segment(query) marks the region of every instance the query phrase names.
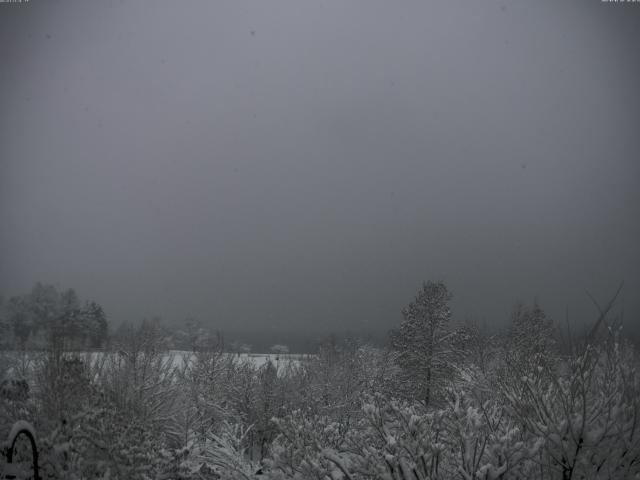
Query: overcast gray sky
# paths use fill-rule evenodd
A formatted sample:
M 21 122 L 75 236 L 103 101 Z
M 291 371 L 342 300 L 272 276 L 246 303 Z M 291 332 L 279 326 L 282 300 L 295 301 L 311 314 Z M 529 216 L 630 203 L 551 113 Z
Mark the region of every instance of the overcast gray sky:
M 98 300 L 115 322 L 158 314 L 172 322 L 191 315 L 226 329 L 365 330 L 392 327 L 424 279 L 444 279 L 454 293 L 454 315 L 503 324 L 515 300 L 538 298 L 543 307 L 562 322 L 567 305 L 573 322 L 595 316 L 584 289 L 604 300 L 625 280 L 621 303 L 628 323 L 640 316 L 640 27 L 640 4 L 607 4 L 596 0 L 507 2 L 273 1 L 33 1 L 0 5 L 0 291 L 6 296 L 27 292 L 36 280 L 76 289 L 82 298 Z

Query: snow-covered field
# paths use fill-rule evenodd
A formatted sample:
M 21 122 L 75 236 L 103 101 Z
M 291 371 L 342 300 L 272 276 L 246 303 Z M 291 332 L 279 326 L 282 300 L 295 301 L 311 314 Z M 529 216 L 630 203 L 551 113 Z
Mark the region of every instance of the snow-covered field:
M 272 362 L 274 366 L 281 368 L 286 365 L 295 365 L 311 357 L 307 354 L 285 354 L 263 353 L 245 353 L 235 354 L 229 353 L 228 355 L 237 357 L 240 362 L 247 361 L 251 363 L 257 368 L 264 366 L 267 362 Z M 194 354 L 188 351 L 172 350 L 167 353 L 167 356 L 172 358 L 176 366 L 182 366 L 184 361 L 192 358 Z
M 264 353 L 225 353 L 230 357 L 234 357 L 240 362 L 247 362 L 258 368 L 262 367 L 270 362 L 279 370 L 291 366 L 296 366 L 313 356 L 308 354 L 286 354 Z M 29 371 L 33 365 L 46 352 L 37 352 L 1 351 L 0 356 L 0 380 L 4 375 L 11 376 L 17 371 L 24 373 Z M 163 359 L 171 362 L 173 366 L 180 368 L 195 357 L 194 352 L 177 350 L 171 350 L 163 354 Z M 77 356 L 82 359 L 88 359 L 91 365 L 94 366 L 111 356 L 122 355 L 116 352 L 109 352 L 96 351 L 92 352 L 67 352 L 68 356 Z

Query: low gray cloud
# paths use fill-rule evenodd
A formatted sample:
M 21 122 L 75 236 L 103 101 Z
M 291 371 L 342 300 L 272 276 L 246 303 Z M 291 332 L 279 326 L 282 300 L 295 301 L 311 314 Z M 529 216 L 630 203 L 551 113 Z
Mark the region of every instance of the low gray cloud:
M 0 291 L 7 296 L 27 291 L 36 280 L 76 288 L 82 296 L 98 300 L 115 321 L 158 314 L 171 321 L 191 315 L 231 330 L 388 329 L 425 279 L 444 279 L 454 292 L 454 316 L 503 323 L 514 301 L 537 299 L 557 319 L 568 309 L 575 322 L 595 315 L 584 289 L 605 300 L 625 280 L 621 304 L 628 320 L 640 314 L 640 198 L 638 56 L 640 6 L 593 1 L 555 2 L 264 2 L 36 1 L 0 5 Z

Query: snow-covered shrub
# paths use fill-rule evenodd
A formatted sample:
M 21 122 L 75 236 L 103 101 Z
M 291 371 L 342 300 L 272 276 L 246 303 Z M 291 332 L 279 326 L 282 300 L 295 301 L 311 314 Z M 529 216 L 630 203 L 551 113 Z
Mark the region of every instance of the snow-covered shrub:
M 349 429 L 345 429 L 343 425 L 325 416 L 311 416 L 301 411 L 296 411 L 284 418 L 275 420 L 281 432 L 274 443 L 272 457 L 265 462 L 269 476 L 274 479 L 335 478 L 371 479 L 378 478 L 391 479 L 402 478 L 403 474 L 410 478 L 425 478 L 437 470 L 438 459 L 445 445 L 437 440 L 442 428 L 440 424 L 442 417 L 439 413 L 427 413 L 421 405 L 410 405 L 402 401 L 389 400 L 377 395 L 363 404 Z
M 444 413 L 443 423 L 444 429 L 442 439 L 451 454 L 443 464 L 441 469 L 445 478 L 454 478 L 458 475 L 465 480 L 491 480 L 499 478 L 528 478 L 535 476 L 533 460 L 537 455 L 541 445 L 540 441 L 522 431 L 511 417 L 507 415 L 503 405 L 494 400 L 488 400 L 481 403 L 458 392 L 452 392 L 452 398 Z
M 41 438 L 41 467 L 44 478 L 57 478 L 74 479 L 97 478 L 139 479 L 162 478 L 163 471 L 170 468 L 172 463 L 161 436 L 147 422 L 124 415 L 113 406 L 97 404 L 86 409 L 63 422 L 47 436 Z
M 66 352 L 56 348 L 52 348 L 37 356 L 33 363 L 34 365 L 32 375 L 34 379 L 33 394 L 37 417 L 34 421 L 34 425 L 39 433 L 45 433 L 54 429 L 62 422 L 66 421 L 89 404 L 97 393 L 93 379 L 95 373 L 93 367 L 86 357 L 77 354 Z
M 369 355 L 355 341 L 340 345 L 330 338 L 320 344 L 316 355 L 309 358 L 288 376 L 283 378 L 291 395 L 287 397 L 292 410 L 303 410 L 314 416 L 327 416 L 348 428 L 353 416 L 359 410 L 363 394 L 381 384 L 383 379 L 388 378 L 388 374 L 382 370 L 372 370 L 373 363 L 369 365 L 365 362 L 375 359 Z M 383 362 L 376 361 L 381 367 Z
M 249 434 L 252 426 L 246 427 L 239 423 L 224 422 L 218 433 L 208 432 L 203 441 L 195 442 L 190 446 L 190 463 L 199 466 L 200 471 L 206 471 L 228 480 L 251 480 L 259 469 L 259 464 L 249 459 L 248 452 L 250 446 Z
M 506 416 L 503 406 L 494 401 L 481 405 L 473 400 L 456 394 L 445 408 L 427 410 L 422 403 L 411 403 L 378 395 L 371 397 L 362 405 L 356 420 L 348 430 L 325 416 L 311 416 L 299 410 L 283 418 L 275 420 L 281 432 L 274 443 L 271 457 L 265 462 L 269 476 L 274 479 L 302 479 L 306 478 L 415 480 L 438 479 L 487 480 L 501 478 L 527 478 L 533 474 L 540 443 L 536 439 L 521 432 L 513 420 Z
M 196 351 L 184 354 L 180 360 L 181 368 L 177 369 L 175 381 L 181 386 L 176 393 L 175 425 L 173 431 L 173 438 L 177 447 L 185 447 L 198 438 L 202 439 L 210 430 L 223 423 L 230 413 L 227 409 L 230 403 L 226 401 L 230 374 L 236 361 L 234 357 L 223 354 L 221 343 L 207 348 L 202 348 Z
M 165 433 L 175 430 L 177 418 L 176 414 L 178 394 L 180 388 L 174 356 L 168 353 L 163 349 L 161 336 L 154 326 L 143 324 L 139 329 L 130 331 L 131 335 L 126 342 L 121 343 L 117 351 L 109 353 L 105 358 L 100 372 L 95 381 L 99 386 L 100 394 L 121 414 L 153 426 L 155 430 Z
M 25 420 L 32 419 L 34 411 L 31 395 L 30 387 L 26 380 L 22 378 L 17 378 L 7 375 L 4 379 L 0 381 L 0 435 L 4 436 L 8 433 L 12 425 L 16 420 L 21 419 Z M 2 437 L 0 441 L 5 441 Z
M 287 415 L 274 421 L 277 426 L 279 433 L 272 446 L 271 456 L 265 462 L 270 478 L 277 479 L 324 479 L 330 474 L 334 467 L 328 458 L 323 455 L 323 449 L 328 448 L 336 449 L 343 445 L 345 433 L 336 422 L 332 421 L 328 416 L 321 416 L 313 414 L 307 411 L 296 410 Z
M 550 369 L 546 363 L 539 363 L 535 368 L 536 374 L 524 375 L 517 380 L 503 385 L 503 392 L 513 415 L 527 432 L 541 440 L 542 449 L 540 453 L 541 475 L 547 478 L 590 478 L 625 479 L 640 475 L 640 378 L 637 368 L 638 362 L 633 351 L 624 347 L 615 339 L 610 342 L 587 346 L 583 353 L 567 359 L 556 369 Z

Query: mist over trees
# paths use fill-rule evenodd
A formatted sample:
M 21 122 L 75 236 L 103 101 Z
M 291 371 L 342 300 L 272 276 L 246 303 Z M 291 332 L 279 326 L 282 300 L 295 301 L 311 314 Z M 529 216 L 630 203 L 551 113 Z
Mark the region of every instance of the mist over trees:
M 452 296 L 444 282 L 425 282 L 403 312 L 403 321 L 389 335 L 388 347 L 374 346 L 360 340 L 326 337 L 311 355 L 289 355 L 287 345 L 272 344 L 270 357 L 257 364 L 247 345 L 226 343 L 223 335 L 212 331 L 196 319 L 187 319 L 180 330 L 167 328 L 158 318 L 119 325 L 107 339 L 106 315 L 96 302 L 80 302 L 75 292 L 37 284 L 30 293 L 11 298 L 3 304 L 1 319 L 8 332 L 0 352 L 0 427 L 4 433 L 17 419 L 29 421 L 37 431 L 41 478 L 194 479 L 377 479 L 394 480 L 461 479 L 628 479 L 640 476 L 640 381 L 637 350 L 620 336 L 620 323 L 609 317 L 613 300 L 600 310 L 590 334 L 569 341 L 537 303 L 515 305 L 507 329 L 491 333 L 474 323 L 452 325 L 449 304 Z M 18 464 L 28 476 L 30 456 L 27 445 L 17 444 Z M 181 353 L 169 349 L 177 344 L 187 345 Z
M 99 348 L 105 344 L 108 334 L 108 325 L 106 316 L 101 306 L 93 301 L 81 302 L 74 289 L 59 291 L 55 286 L 37 283 L 28 294 L 11 297 L 2 307 L 3 334 L 5 347 L 13 340 L 18 349 L 25 349 L 29 343 L 40 346 L 60 342 L 63 349 Z
M 0 0 L 0 480 L 640 480 L 640 0 L 500 1 L 314 1 Z

